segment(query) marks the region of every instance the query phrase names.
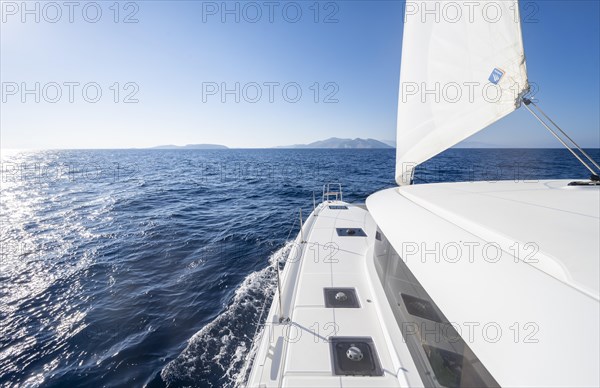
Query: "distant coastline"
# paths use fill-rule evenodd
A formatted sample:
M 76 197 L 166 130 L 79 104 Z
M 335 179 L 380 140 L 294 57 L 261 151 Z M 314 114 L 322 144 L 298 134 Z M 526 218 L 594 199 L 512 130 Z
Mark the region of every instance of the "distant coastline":
M 305 149 L 390 149 L 394 147 L 381 141 L 369 138 L 367 139 L 358 138 L 352 139 L 345 139 L 332 137 L 328 139 L 314 142 L 307 144 L 298 144 L 286 146 L 280 146 L 274 148 L 291 148 L 296 149 L 300 148 Z
M 347 138 L 337 138 L 333 137 L 328 139 L 316 141 L 308 144 L 298 144 L 282 146 L 269 147 L 273 149 L 390 149 L 395 148 L 386 141 L 386 142 L 368 138 L 367 139 L 357 138 L 353 139 Z M 158 150 L 188 150 L 193 149 L 216 150 L 232 149 L 224 145 L 216 144 L 189 144 L 184 146 L 172 145 L 162 145 L 145 148 L 143 149 Z

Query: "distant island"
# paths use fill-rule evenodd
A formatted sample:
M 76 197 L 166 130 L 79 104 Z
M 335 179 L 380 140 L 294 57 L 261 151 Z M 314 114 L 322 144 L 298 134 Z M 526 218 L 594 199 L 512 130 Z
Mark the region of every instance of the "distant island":
M 391 149 L 393 147 L 383 142 L 373 139 L 363 139 L 359 138 L 351 139 L 343 139 L 334 137 L 328 139 L 314 142 L 307 144 L 299 144 L 287 146 L 280 146 L 275 148 L 302 148 L 325 149 Z
M 228 149 L 228 147 L 223 145 L 211 144 L 190 144 L 182 146 L 172 145 L 162 145 L 148 148 L 151 149 L 169 150 L 182 149 Z
M 483 142 L 466 140 L 459 143 L 452 147 L 452 148 L 461 149 L 473 149 L 494 148 L 512 148 L 510 147 L 505 145 L 499 144 L 487 143 Z
M 392 141 L 381 141 L 369 138 L 367 139 L 357 138 L 353 139 L 345 138 L 347 139 L 333 137 L 328 139 L 317 141 L 307 144 L 299 144 L 273 147 L 279 149 L 390 149 L 394 148 Z M 218 144 L 189 144 L 181 146 L 169 144 L 171 145 L 161 145 L 147 148 L 145 149 L 158 150 L 221 150 L 230 149 L 227 146 Z

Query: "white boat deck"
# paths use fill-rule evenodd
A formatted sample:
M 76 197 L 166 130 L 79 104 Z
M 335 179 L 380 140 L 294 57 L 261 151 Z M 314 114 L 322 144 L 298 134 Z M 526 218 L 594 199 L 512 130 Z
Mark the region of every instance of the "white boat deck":
M 319 204 L 316 217 L 311 215 L 304 227 L 306 242 L 298 245 L 303 253 L 298 263 L 287 263 L 284 271 L 282 288 L 286 290 L 298 280 L 291 300 L 284 300 L 284 316 L 291 318 L 289 324 L 278 324 L 277 294 L 274 301 L 248 383 L 249 387 L 269 387 L 273 386 L 292 387 L 362 387 L 366 386 L 389 387 L 407 386 L 405 372 L 398 372 L 402 369 L 395 351 L 389 347 L 395 342 L 389 340 L 390 333 L 381 322 L 382 311 L 379 302 L 386 308 L 387 303 L 383 294 L 375 292 L 367 274 L 375 269 L 368 267 L 366 258 L 372 256 L 371 250 L 377 227 L 367 211 L 359 207 L 339 202 Z M 333 336 L 371 337 L 373 341 L 383 372 L 383 376 L 335 376 L 329 340 Z M 324 287 L 346 287 L 355 288 L 361 308 L 325 308 Z M 338 236 L 335 228 L 362 228 L 367 236 Z M 348 210 L 331 210 L 328 205 L 346 205 Z M 405 357 L 408 367 L 415 370 L 407 350 Z M 387 311 L 388 317 L 394 323 L 391 311 Z M 396 338 L 401 338 L 401 332 L 395 331 Z M 415 371 L 414 377 L 419 378 Z
M 597 368 L 600 361 L 600 315 L 598 295 L 600 248 L 600 187 L 572 187 L 565 180 L 526 183 L 502 182 L 455 183 L 411 186 L 380 191 L 367 198 L 368 210 L 348 204 L 348 210 L 330 210 L 329 205 L 345 205 L 341 202 L 321 203 L 307 220 L 281 276 L 281 308 L 276 294 L 262 336 L 254 343 L 257 349 L 248 382 L 249 387 L 375 387 L 456 386 L 443 373 L 457 371 L 465 386 L 473 385 L 471 377 L 485 379 L 487 386 L 599 386 Z M 332 337 L 371 337 L 383 371 L 381 376 L 336 375 L 330 341 Z M 325 306 L 324 287 L 355 288 L 361 308 L 329 308 Z M 402 300 L 406 295 L 419 298 L 441 316 L 440 320 L 412 314 Z M 463 358 L 465 369 L 433 365 L 430 358 L 441 354 L 438 349 L 448 350 Z M 451 323 L 465 342 L 450 343 L 449 336 L 441 336 L 436 322 Z M 367 236 L 339 236 L 335 228 L 362 228 Z M 427 323 L 410 335 L 400 325 L 414 322 Z

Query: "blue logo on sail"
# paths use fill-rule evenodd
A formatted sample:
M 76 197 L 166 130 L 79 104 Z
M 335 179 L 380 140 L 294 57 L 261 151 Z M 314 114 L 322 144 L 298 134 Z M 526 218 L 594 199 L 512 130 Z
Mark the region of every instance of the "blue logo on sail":
M 494 68 L 489 78 L 489 81 L 494 84 L 498 84 L 505 73 L 504 71 L 497 68 Z

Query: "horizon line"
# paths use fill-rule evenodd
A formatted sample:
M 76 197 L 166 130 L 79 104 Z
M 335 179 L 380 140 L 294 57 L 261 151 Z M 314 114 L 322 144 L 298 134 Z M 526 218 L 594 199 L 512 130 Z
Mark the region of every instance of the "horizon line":
M 266 149 L 289 150 L 326 150 L 386 150 L 397 149 L 392 146 L 384 148 L 358 148 L 324 147 L 304 147 L 284 146 L 262 147 L 235 147 L 223 146 L 227 148 L 170 148 L 158 148 L 161 146 L 154 146 L 150 147 L 134 147 L 112 148 L 50 148 L 18 148 L 0 147 L 0 151 L 50 151 L 87 150 L 134 150 L 167 151 L 216 151 L 239 150 L 262 150 Z M 519 146 L 485 146 L 483 147 L 455 146 L 447 149 L 566 149 L 565 147 L 557 146 L 548 147 L 548 146 L 523 147 Z M 600 149 L 600 146 L 593 147 L 585 146 L 582 149 Z

